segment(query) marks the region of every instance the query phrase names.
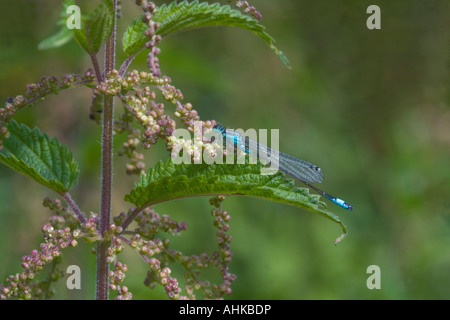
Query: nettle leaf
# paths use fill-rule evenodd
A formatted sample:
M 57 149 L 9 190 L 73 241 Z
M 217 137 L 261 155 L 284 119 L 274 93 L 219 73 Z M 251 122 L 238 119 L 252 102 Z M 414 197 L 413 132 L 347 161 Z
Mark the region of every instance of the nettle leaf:
M 38 49 L 41 50 L 45 50 L 62 46 L 72 40 L 73 36 L 73 32 L 64 25 L 57 33 L 45 39 L 38 44 Z
M 282 51 L 278 50 L 274 45 L 275 41 L 265 30 L 265 27 L 260 24 L 259 21 L 236 10 L 227 5 L 221 6 L 219 3 L 209 4 L 205 2 L 201 3 L 197 0 L 191 2 L 185 1 L 178 3 L 175 1 L 168 5 L 164 4 L 157 8 L 156 12 L 153 17 L 153 21 L 160 23 L 160 27 L 156 30 L 156 34 L 163 36 L 200 27 L 215 26 L 229 26 L 242 28 L 254 32 L 268 44 L 280 58 L 287 67 L 290 67 L 290 63 Z M 148 27 L 142 20 L 142 16 L 133 21 L 124 34 L 122 41 L 125 53 L 130 56 L 136 53 L 144 47 L 149 38 L 145 36 L 145 32 Z
M 101 47 L 108 39 L 112 31 L 114 19 L 114 15 L 113 0 L 103 0 L 101 4 L 90 14 L 83 17 L 82 16 L 81 29 L 73 29 L 73 34 L 75 39 L 86 52 L 90 54 L 94 54 L 98 52 Z
M 66 22 L 68 18 L 67 9 L 70 5 L 75 5 L 75 0 L 64 0 L 63 3 L 62 10 L 60 14 L 60 18 L 56 24 L 60 26 L 60 30 L 55 34 L 45 39 L 39 43 L 38 48 L 40 50 L 44 50 L 59 47 L 65 44 L 70 41 L 73 37 L 73 31 L 67 28 Z
M 222 195 L 241 195 L 252 196 L 305 208 L 321 215 L 337 223 L 341 226 L 343 233 L 335 242 L 339 242 L 347 233 L 347 229 L 337 216 L 325 209 L 325 204 L 321 201 L 319 195 L 309 193 L 309 189 L 296 187 L 293 180 L 287 178 L 283 173 L 279 172 L 273 175 L 261 175 L 262 164 L 192 164 L 174 164 L 170 158 L 165 162 L 158 162 L 154 169 L 150 169 L 146 175 L 141 175 L 139 181 L 131 191 L 124 199 L 138 207 L 145 207 L 174 199 L 188 197 Z
M 74 160 L 71 152 L 55 138 L 50 139 L 47 135 L 36 128 L 32 130 L 25 125 L 13 121 L 8 124 L 8 130 L 11 136 L 7 139 L 3 140 L 3 148 L 0 152 L 0 161 L 15 170 L 33 179 L 47 187 L 61 194 L 66 192 L 76 185 L 79 173 L 78 169 L 78 165 Z
M 37 48 L 42 50 L 59 47 L 65 44 L 74 38 L 87 53 L 94 54 L 98 52 L 100 48 L 106 41 L 109 37 L 112 31 L 114 16 L 113 4 L 112 0 L 102 0 L 102 2 L 91 14 L 85 15 L 81 15 L 81 29 L 71 29 L 67 28 L 67 20 L 69 16 L 67 12 L 67 8 L 72 5 L 76 5 L 75 0 L 64 0 L 60 18 L 57 24 L 60 26 L 60 30 L 55 34 L 41 41 Z

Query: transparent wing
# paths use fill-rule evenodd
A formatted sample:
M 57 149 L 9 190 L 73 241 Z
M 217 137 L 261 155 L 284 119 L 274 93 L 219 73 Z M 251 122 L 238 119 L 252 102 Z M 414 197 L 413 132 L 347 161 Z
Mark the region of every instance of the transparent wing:
M 319 167 L 309 162 L 283 152 L 278 151 L 278 162 L 279 170 L 297 179 L 308 182 L 315 183 L 321 183 L 323 180 L 323 173 Z M 232 132 L 232 136 L 235 141 L 238 136 L 237 146 L 241 148 L 246 147 L 245 153 L 246 152 L 253 156 L 259 156 L 259 159 L 270 163 L 272 157 L 276 156 L 276 152 L 270 148 L 235 132 Z M 274 151 L 275 155 L 272 154 Z M 227 136 L 228 138 L 228 131 Z

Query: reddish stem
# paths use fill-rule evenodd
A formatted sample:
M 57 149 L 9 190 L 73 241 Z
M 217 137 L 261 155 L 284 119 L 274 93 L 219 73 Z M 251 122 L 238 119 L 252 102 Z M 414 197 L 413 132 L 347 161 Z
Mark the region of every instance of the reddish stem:
M 104 103 L 102 143 L 102 172 L 101 195 L 101 200 L 99 228 L 99 232 L 104 239 L 98 242 L 97 249 L 97 273 L 96 296 L 97 300 L 108 300 L 108 295 L 109 281 L 108 277 L 109 265 L 107 261 L 107 251 L 109 244 L 106 235 L 110 221 L 111 209 L 112 185 L 112 172 L 113 138 L 113 96 L 105 94 Z M 105 55 L 105 76 L 114 69 L 115 63 L 115 33 L 117 9 L 117 0 L 114 0 L 114 19 L 112 33 L 106 44 Z

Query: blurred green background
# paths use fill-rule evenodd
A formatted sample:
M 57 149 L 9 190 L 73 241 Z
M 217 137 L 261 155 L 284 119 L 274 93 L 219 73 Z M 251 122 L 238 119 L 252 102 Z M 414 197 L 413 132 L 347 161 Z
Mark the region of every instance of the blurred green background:
M 450 299 L 450 90 L 450 2 L 446 0 L 427 0 L 367 1 L 363 0 L 281 1 L 251 1 L 263 15 L 262 23 L 291 61 L 292 69 L 287 69 L 262 40 L 248 31 L 232 28 L 201 29 L 171 36 L 161 42 L 160 66 L 162 70 L 184 94 L 185 102 L 192 102 L 203 120 L 214 119 L 231 128 L 280 129 L 281 150 L 313 162 L 323 169 L 326 181 L 319 187 L 355 205 L 352 213 L 327 201 L 328 208 L 339 216 L 350 230 L 347 238 L 335 248 L 333 241 L 340 233 L 339 225 L 305 210 L 254 198 L 228 197 L 222 206 L 231 213 L 230 229 L 233 258 L 230 270 L 237 275 L 230 298 L 239 299 Z M 61 48 L 45 51 L 37 50 L 38 42 L 56 32 L 61 0 L 2 0 L 0 4 L 0 99 L 3 103 L 9 95 L 23 94 L 26 83 L 38 82 L 42 75 L 60 75 L 70 72 L 84 72 L 90 65 L 89 59 L 73 41 Z M 80 88 L 62 92 L 17 115 L 17 120 L 40 128 L 70 146 L 82 172 L 79 184 L 72 194 L 83 210 L 98 212 L 100 183 L 100 127 L 89 119 L 90 89 Z M 56 195 L 4 166 L 0 166 L 0 279 L 21 271 L 20 260 L 42 241 L 41 228 L 51 214 L 41 205 L 43 197 Z M 207 198 L 177 200 L 156 206 L 156 211 L 187 222 L 188 230 L 172 240 L 172 246 L 188 254 L 211 253 L 215 247 L 215 232 Z M 56 298 L 91 299 L 95 297 L 95 258 L 86 243 L 64 252 L 63 268 L 74 263 L 82 267 L 82 290 L 68 291 L 61 280 Z M 142 283 L 146 275 L 146 264 L 133 251 L 127 250 L 121 258 L 130 268 L 125 282 L 136 299 L 165 299 L 163 290 L 144 287 Z M 118 158 L 115 164 L 113 209 L 116 214 L 128 207 L 122 198 L 137 178 L 124 175 L 124 159 Z M 123 1 L 124 13 L 118 29 L 119 39 L 125 28 L 141 10 L 130 1 Z M 366 7 L 376 3 L 381 9 L 381 30 L 368 30 Z M 381 270 L 381 290 L 369 290 L 366 285 L 369 265 L 378 265 Z M 161 142 L 146 153 L 147 168 L 168 156 Z M 146 70 L 145 54 L 141 54 L 130 68 Z M 117 69 L 124 57 L 119 46 Z

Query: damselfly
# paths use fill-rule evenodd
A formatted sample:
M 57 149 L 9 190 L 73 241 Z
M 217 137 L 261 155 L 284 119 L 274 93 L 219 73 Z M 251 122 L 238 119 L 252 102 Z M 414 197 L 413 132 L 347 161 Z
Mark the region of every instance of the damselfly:
M 238 132 L 231 130 L 229 130 L 220 125 L 215 125 L 214 129 L 219 131 L 222 134 L 223 140 L 233 142 L 234 147 L 243 150 L 246 154 L 257 156 L 262 160 L 268 162 L 276 155 L 276 160 L 278 160 L 278 166 L 279 170 L 299 180 L 329 200 L 344 208 L 349 210 L 353 210 L 353 206 L 341 199 L 328 194 L 312 185 L 309 183 L 321 183 L 323 180 L 323 172 L 319 167 L 311 163 L 291 155 L 279 151 L 275 152 L 265 145 L 261 144 Z M 266 155 L 272 155 L 270 157 Z

